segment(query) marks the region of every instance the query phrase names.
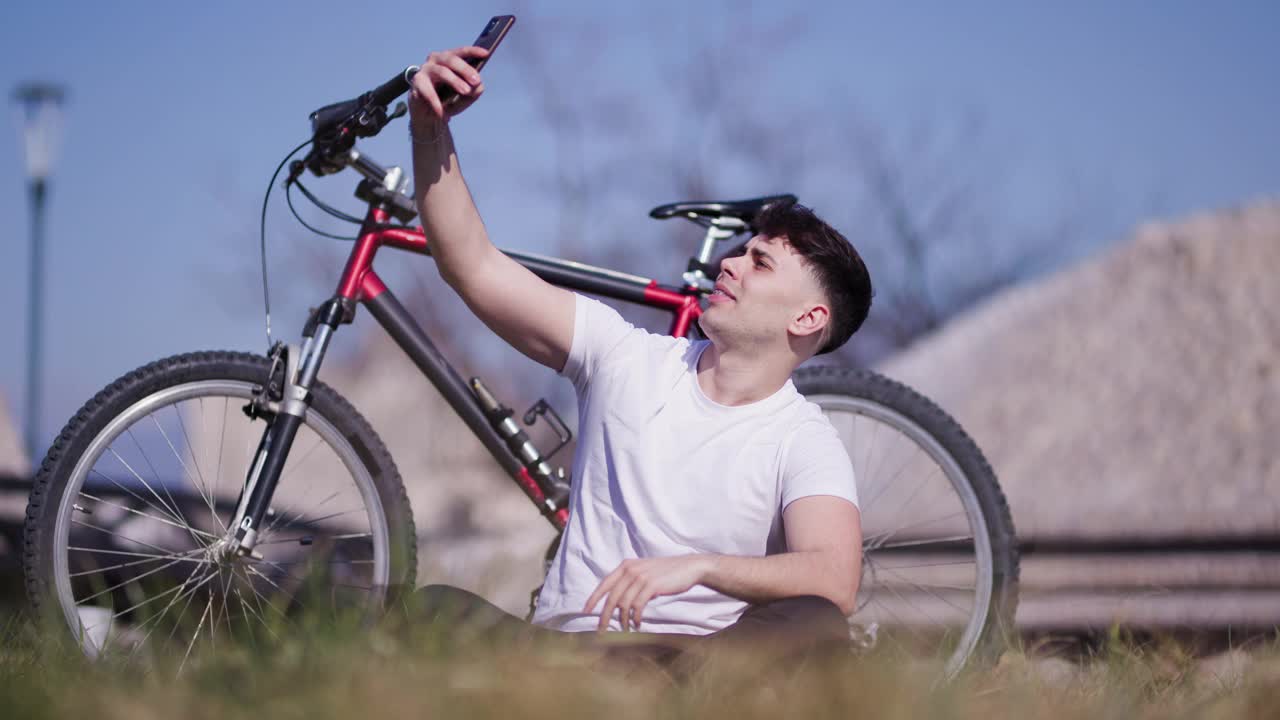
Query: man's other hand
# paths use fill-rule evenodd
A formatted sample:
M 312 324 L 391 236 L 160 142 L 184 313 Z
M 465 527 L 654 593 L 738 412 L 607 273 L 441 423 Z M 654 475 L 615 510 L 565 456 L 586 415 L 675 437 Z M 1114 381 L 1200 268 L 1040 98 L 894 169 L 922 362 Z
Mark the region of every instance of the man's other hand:
M 443 120 L 458 114 L 475 102 L 485 90 L 479 72 L 466 62 L 466 58 L 486 58 L 490 51 L 476 46 L 468 46 L 452 50 L 432 52 L 413 77 L 410 95 L 410 108 L 415 118 Z M 458 93 L 457 99 L 447 104 L 442 102 L 436 89 L 437 84 L 450 87 Z
M 626 560 L 605 578 L 587 600 L 583 611 L 590 614 L 603 598 L 604 604 L 597 631 L 605 631 L 613 614 L 617 609 L 623 630 L 639 629 L 644 610 L 648 602 L 658 596 L 674 595 L 688 590 L 700 582 L 715 561 L 712 555 L 687 555 L 683 556 Z

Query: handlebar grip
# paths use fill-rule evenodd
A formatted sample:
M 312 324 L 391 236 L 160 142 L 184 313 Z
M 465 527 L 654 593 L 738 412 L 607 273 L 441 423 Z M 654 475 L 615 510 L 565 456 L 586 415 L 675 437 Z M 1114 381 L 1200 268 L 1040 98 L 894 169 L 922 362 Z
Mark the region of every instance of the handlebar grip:
M 410 80 L 420 67 L 412 64 L 390 80 L 371 91 L 369 97 L 371 103 L 381 106 L 387 106 L 410 89 Z

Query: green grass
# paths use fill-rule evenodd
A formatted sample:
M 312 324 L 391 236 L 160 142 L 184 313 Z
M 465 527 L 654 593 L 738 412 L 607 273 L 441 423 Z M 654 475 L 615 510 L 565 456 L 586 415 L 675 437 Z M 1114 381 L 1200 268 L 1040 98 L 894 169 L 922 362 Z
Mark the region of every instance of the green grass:
M 433 627 L 391 623 L 369 630 L 316 627 L 289 633 L 265 648 L 225 644 L 196 653 L 178 675 L 179 651 L 128 662 L 88 662 L 31 623 L 14 619 L 0 628 L 0 718 L 51 718 L 225 720 L 229 718 L 343 718 L 349 720 L 408 717 L 583 718 L 771 718 L 1077 718 L 1081 719 L 1277 717 L 1280 712 L 1280 642 L 1273 640 L 1252 646 L 1247 671 L 1238 677 L 1208 678 L 1188 649 L 1170 640 L 1139 641 L 1117 630 L 1095 651 L 1047 673 L 1040 648 L 1012 650 L 990 668 L 967 672 L 949 683 L 941 680 L 938 664 L 892 661 L 876 656 L 827 658 L 781 668 L 743 652 L 712 657 L 680 683 L 650 664 L 603 664 L 599 655 L 565 646 L 483 647 Z

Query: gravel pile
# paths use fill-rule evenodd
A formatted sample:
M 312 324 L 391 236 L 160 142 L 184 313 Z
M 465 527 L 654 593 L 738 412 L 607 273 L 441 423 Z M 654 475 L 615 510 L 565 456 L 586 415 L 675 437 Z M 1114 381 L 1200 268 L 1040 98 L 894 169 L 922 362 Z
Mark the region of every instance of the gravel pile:
M 1019 535 L 1024 538 L 1156 538 L 1239 537 L 1280 531 L 1280 204 L 1274 201 L 1141 227 L 1131 241 L 1072 269 L 999 294 L 888 361 L 879 369 L 927 394 L 957 418 L 987 453 L 1009 498 Z

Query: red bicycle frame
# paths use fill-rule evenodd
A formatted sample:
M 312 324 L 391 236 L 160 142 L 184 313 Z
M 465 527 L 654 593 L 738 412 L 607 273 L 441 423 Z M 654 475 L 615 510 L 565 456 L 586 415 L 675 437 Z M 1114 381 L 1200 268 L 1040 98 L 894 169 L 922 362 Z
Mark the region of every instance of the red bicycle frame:
M 565 499 L 553 500 L 531 473 L 532 464 L 521 460 L 499 433 L 477 395 L 447 362 L 421 328 L 377 274 L 372 265 L 378 250 L 384 246 L 430 256 L 429 242 L 421 228 L 389 225 L 390 214 L 385 204 L 372 202 L 330 305 L 348 309 L 342 322 L 349 322 L 355 304 L 363 304 L 432 383 L 530 499 L 556 527 L 562 529 L 569 518 Z M 656 280 L 555 258 L 505 251 L 507 255 L 543 279 L 555 285 L 636 304 L 662 309 L 673 314 L 669 334 L 683 338 L 703 311 L 699 300 L 705 292 L 695 287 L 678 287 L 659 284 Z

